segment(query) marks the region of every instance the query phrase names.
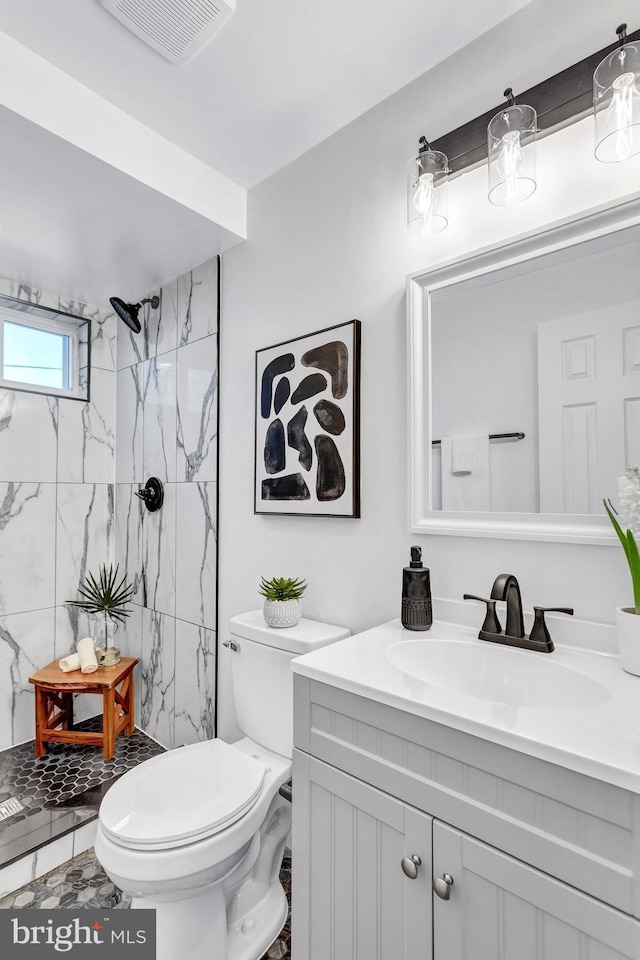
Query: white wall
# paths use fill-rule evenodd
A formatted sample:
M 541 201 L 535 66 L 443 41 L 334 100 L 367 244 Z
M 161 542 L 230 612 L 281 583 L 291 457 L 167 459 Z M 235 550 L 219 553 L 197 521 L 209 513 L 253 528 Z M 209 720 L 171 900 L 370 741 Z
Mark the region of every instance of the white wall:
M 433 139 L 492 106 L 509 79 L 517 91 L 541 80 L 602 46 L 607 35 L 596 27 L 600 4 L 564 0 L 581 18 L 590 15 L 595 29 L 587 48 L 576 48 L 573 37 L 553 32 L 554 4 L 539 0 L 457 56 L 425 75 L 253 190 L 249 198 L 249 241 L 224 255 L 222 279 L 220 537 L 220 635 L 225 640 L 229 616 L 261 605 L 256 589 L 260 575 L 297 575 L 310 580 L 304 607 L 306 616 L 344 625 L 357 632 L 400 615 L 401 568 L 408 560 L 410 543 L 421 541 L 435 596 L 459 599 L 465 590 L 483 595 L 499 572 L 515 572 L 521 583 L 525 605 L 573 605 L 579 618 L 613 622 L 615 605 L 628 601 L 629 587 L 622 551 L 610 548 L 436 536 L 418 537 L 407 532 L 405 276 L 411 273 L 636 193 L 640 187 L 640 159 L 613 168 L 593 161 L 590 118 L 539 143 L 539 189 L 529 201 L 514 208 L 494 208 L 486 200 L 486 168 L 471 171 L 451 184 L 449 229 L 435 240 L 414 240 L 405 227 L 405 166 L 423 132 Z M 253 516 L 254 350 L 355 317 L 362 321 L 362 520 Z M 235 730 L 228 660 L 223 649 L 220 666 L 220 736 L 233 737 Z M 607 10 L 607 20 L 622 19 L 633 7 L 622 2 Z

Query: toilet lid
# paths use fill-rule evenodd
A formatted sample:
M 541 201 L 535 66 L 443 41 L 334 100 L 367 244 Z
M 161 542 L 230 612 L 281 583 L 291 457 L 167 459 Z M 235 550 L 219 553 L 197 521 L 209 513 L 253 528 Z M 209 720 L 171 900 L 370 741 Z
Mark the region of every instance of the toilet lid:
M 188 843 L 214 834 L 241 818 L 244 813 L 254 805 L 261 791 L 266 771 L 266 765 L 221 740 L 212 740 L 172 750 L 146 761 L 126 774 L 112 786 L 101 803 L 99 817 L 103 829 L 115 842 L 132 847 L 160 847 Z

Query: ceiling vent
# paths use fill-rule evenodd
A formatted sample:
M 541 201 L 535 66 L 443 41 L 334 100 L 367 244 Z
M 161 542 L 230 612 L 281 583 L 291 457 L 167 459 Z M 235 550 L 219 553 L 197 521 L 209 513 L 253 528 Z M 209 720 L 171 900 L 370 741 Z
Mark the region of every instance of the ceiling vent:
M 128 29 L 157 52 L 174 64 L 181 65 L 193 58 L 215 35 L 235 10 L 235 0 L 101 0 L 102 5 Z

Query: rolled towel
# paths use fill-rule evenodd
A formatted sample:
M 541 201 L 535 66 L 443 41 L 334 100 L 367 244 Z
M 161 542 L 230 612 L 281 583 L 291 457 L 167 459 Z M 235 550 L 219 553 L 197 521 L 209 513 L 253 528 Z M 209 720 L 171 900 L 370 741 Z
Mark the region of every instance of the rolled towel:
M 76 653 L 60 659 L 59 664 L 60 669 L 65 673 L 78 670 L 81 666 L 79 653 Z
M 77 645 L 77 651 L 80 663 L 80 669 L 83 674 L 90 674 L 97 671 L 98 666 L 93 638 L 85 637 L 80 640 Z

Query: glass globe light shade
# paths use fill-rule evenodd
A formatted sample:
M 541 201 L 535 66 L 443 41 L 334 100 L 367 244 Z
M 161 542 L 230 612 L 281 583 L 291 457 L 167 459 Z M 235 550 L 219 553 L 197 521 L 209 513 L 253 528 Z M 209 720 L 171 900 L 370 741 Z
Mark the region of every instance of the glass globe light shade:
M 448 221 L 448 158 L 441 152 L 423 148 L 418 155 L 410 160 L 407 169 L 407 217 L 408 229 L 413 235 L 423 237 L 436 235 L 446 228 Z
M 512 103 L 493 117 L 488 126 L 487 138 L 489 186 L 489 199 L 493 204 L 504 206 L 520 202 L 532 195 L 536 188 L 536 151 L 537 117 L 535 109 L 531 106 Z
M 594 72 L 593 85 L 593 95 L 595 122 L 595 157 L 602 162 L 617 162 L 628 159 L 640 153 L 640 43 L 625 43 L 603 59 Z

